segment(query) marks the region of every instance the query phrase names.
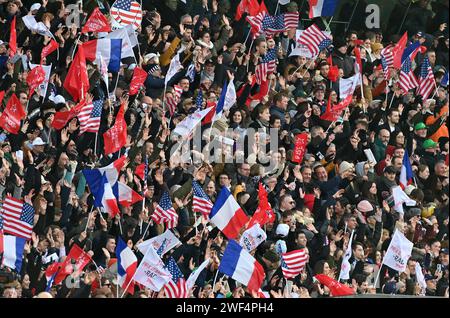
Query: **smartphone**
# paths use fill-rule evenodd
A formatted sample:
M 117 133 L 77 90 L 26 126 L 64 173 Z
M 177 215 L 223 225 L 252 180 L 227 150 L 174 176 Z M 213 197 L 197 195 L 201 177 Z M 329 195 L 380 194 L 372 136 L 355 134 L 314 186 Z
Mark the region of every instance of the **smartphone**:
M 442 264 L 437 264 L 437 267 L 436 272 L 442 272 Z

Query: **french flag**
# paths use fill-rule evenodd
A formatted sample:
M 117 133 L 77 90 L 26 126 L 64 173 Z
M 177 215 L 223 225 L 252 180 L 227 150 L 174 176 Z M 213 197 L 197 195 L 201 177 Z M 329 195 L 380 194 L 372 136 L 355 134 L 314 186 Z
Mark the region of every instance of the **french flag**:
M 121 56 L 122 44 L 122 39 L 98 39 L 89 41 L 83 44 L 86 59 L 90 61 L 95 61 L 98 66 L 102 65 L 102 59 L 107 66 L 110 72 L 118 72 L 120 69 Z
M 4 235 L 3 239 L 4 247 L 4 251 L 2 265 L 10 268 L 19 272 L 21 271 L 23 254 L 24 249 L 26 241 L 26 239 L 24 238 L 8 235 Z
M 333 16 L 337 6 L 338 2 L 338 0 L 309 0 L 309 4 L 310 8 L 309 13 L 309 18 L 311 19 L 317 17 L 322 17 Z
M 217 198 L 215 203 L 212 209 L 210 214 L 210 218 L 211 222 L 215 225 L 230 239 L 236 238 L 240 230 L 245 224 L 248 221 L 248 217 L 236 201 L 230 192 L 226 187 L 223 187 Z
M 410 184 L 412 184 L 413 178 L 413 172 L 410 161 L 408 152 L 405 150 L 400 176 L 399 180 L 401 188 L 404 189 Z
M 219 269 L 220 272 L 247 286 L 250 291 L 259 291 L 265 276 L 264 268 L 245 250 L 234 240 L 230 240 L 225 251 L 220 264 Z
M 124 290 L 128 286 L 127 292 L 134 295 L 134 283 L 130 283 L 130 281 L 134 275 L 136 271 L 137 267 L 137 257 L 133 252 L 119 236 L 116 249 L 116 253 L 118 260 L 117 264 L 118 280 L 120 285 Z
M 90 170 L 83 170 L 83 173 L 89 186 L 91 192 L 94 197 L 94 207 L 104 207 L 105 211 L 110 214 L 111 217 L 115 217 L 115 215 L 119 213 L 119 208 L 117 202 L 116 196 L 114 195 L 113 190 L 105 174 L 101 175 L 97 168 Z
M 123 206 L 125 207 L 133 205 L 135 203 L 143 200 L 143 197 L 136 192 L 131 188 L 125 184 L 120 182 L 118 182 L 118 195 L 119 203 Z

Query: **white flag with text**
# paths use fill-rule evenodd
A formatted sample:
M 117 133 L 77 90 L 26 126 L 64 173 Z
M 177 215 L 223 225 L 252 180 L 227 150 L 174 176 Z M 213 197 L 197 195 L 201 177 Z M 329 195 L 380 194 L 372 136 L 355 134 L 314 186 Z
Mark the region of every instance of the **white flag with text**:
M 413 243 L 408 240 L 399 230 L 395 230 L 395 232 L 392 238 L 391 242 L 385 255 L 383 260 L 383 264 L 399 272 L 404 272 L 406 268 L 408 259 L 410 258 L 413 246 Z
M 153 248 L 148 248 L 145 256 L 139 265 L 136 271 L 134 278 L 135 281 L 156 292 L 160 291 L 172 278 L 171 274 L 168 270 L 164 268 L 164 263 Z

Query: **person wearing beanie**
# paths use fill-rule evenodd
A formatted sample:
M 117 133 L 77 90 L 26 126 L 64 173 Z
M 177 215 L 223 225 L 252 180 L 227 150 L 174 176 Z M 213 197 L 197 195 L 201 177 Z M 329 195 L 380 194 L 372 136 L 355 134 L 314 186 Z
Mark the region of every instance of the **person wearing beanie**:
M 263 255 L 259 257 L 257 255 L 256 260 L 263 266 L 266 276 L 266 278 L 270 276 L 270 272 L 274 270 L 279 266 L 280 261 L 280 257 L 276 252 L 271 249 L 267 249 L 263 254 Z
M 354 59 L 347 55 L 347 44 L 344 38 L 337 38 L 333 40 L 334 49 L 332 56 L 333 65 L 337 65 L 339 69 L 343 69 L 345 78 L 350 77 L 354 72 Z

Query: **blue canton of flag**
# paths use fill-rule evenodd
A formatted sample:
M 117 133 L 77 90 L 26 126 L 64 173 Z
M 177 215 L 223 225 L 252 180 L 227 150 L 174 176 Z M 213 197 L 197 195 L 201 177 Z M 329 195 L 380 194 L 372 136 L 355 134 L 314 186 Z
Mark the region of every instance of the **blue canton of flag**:
M 166 269 L 171 273 L 172 277 L 172 281 L 176 284 L 178 283 L 178 280 L 184 277 L 173 257 L 170 257 L 166 266 Z
M 324 39 L 319 45 L 319 51 L 322 51 L 328 48 L 332 43 L 332 41 L 328 38 Z
M 421 66 L 420 73 L 420 77 L 422 78 L 426 78 L 428 74 L 428 67 L 430 67 L 430 65 L 428 57 L 426 56 L 423 60 L 423 62 Z
M 27 223 L 31 225 L 34 223 L 34 209 L 30 204 L 26 203 L 24 203 L 23 210 L 20 220 Z
M 3 218 L 0 212 L 0 230 L 3 230 Z
M 162 255 L 166 247 L 167 243 L 167 239 L 164 239 L 161 245 L 156 252 L 161 258 L 162 256 Z
M 131 7 L 131 1 L 129 0 L 117 0 L 113 5 L 113 6 L 123 10 L 125 10 L 129 11 Z
M 407 74 L 411 71 L 412 65 L 411 61 L 409 58 L 407 59 L 403 62 L 402 69 L 402 71 Z
M 201 89 L 200 89 L 197 95 L 196 100 L 196 104 L 197 110 L 201 110 L 202 109 L 203 101 L 203 93 Z
M 172 204 L 171 200 L 169 196 L 169 194 L 166 190 L 162 196 L 159 203 L 160 207 L 165 210 L 168 210 L 172 208 Z
M 262 63 L 267 63 L 276 59 L 276 49 L 275 48 L 268 50 L 268 51 L 264 57 L 262 59 Z

